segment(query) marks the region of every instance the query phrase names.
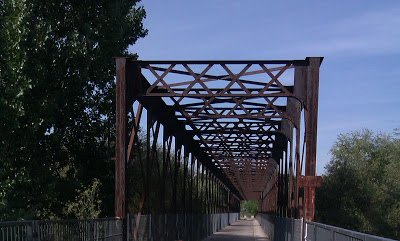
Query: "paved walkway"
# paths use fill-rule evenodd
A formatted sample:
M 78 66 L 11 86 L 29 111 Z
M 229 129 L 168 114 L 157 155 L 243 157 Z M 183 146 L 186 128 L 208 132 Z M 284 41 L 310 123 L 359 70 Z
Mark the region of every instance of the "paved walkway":
M 267 237 L 265 233 L 262 229 L 257 220 L 239 220 L 233 224 L 203 240 L 204 241 L 271 241 Z

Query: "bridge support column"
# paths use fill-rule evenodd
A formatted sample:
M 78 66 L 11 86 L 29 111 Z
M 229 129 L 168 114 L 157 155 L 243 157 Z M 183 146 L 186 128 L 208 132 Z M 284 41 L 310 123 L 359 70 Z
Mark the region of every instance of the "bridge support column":
M 123 218 L 123 240 L 126 240 L 128 234 L 127 233 L 128 228 L 127 227 L 128 223 L 126 219 L 125 201 L 126 187 L 126 172 L 127 150 L 127 100 L 128 102 L 127 93 L 126 68 L 126 58 L 122 57 L 116 59 L 116 146 L 115 169 L 115 217 Z
M 317 139 L 317 131 L 318 109 L 318 102 L 319 80 L 319 69 L 321 62 L 321 58 L 317 57 L 308 58 L 310 63 L 307 69 L 306 94 L 306 104 L 307 108 L 305 112 L 306 138 L 306 157 L 305 176 L 316 176 L 316 161 Z M 308 221 L 314 221 L 315 205 L 315 187 L 310 186 L 306 182 L 305 187 L 305 219 Z
M 127 101 L 126 92 L 126 58 L 117 58 L 116 61 L 116 129 L 116 149 L 115 172 L 115 217 L 125 218 L 125 193 L 126 185 L 125 181 L 126 177 L 126 148 L 127 144 L 126 139 L 127 110 L 126 105 Z

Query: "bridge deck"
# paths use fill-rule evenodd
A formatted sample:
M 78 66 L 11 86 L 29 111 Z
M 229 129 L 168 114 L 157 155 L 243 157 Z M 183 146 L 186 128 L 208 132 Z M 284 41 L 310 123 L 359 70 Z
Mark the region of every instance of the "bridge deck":
M 256 220 L 239 220 L 233 224 L 214 234 L 203 240 L 204 241 L 269 241 L 265 233 L 262 229 L 258 221 Z

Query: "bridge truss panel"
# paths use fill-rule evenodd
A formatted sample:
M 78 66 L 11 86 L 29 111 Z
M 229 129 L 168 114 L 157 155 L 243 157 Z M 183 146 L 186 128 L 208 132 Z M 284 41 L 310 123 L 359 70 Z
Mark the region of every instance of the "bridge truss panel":
M 170 137 L 174 136 L 175 152 L 184 148 L 185 158 L 192 154 L 191 160 L 196 160 L 200 168 L 225 190 L 236 199 L 260 200 L 259 211 L 293 217 L 305 216 L 307 220 L 312 220 L 314 215 L 315 188 L 321 179 L 315 178 L 319 69 L 323 58 L 311 57 L 304 60 L 260 60 L 228 61 L 143 61 L 126 58 L 117 58 L 117 118 L 116 167 L 116 216 L 123 217 L 125 212 L 125 166 L 130 160 L 140 120 L 140 114 L 144 107 L 147 111 L 147 129 L 149 135 L 158 136 L 160 123 L 163 127 L 163 145 L 169 146 L 167 151 L 172 151 Z M 129 115 L 134 120 L 132 130 L 127 130 L 127 120 Z M 148 162 L 154 150 L 149 147 Z M 131 109 L 135 102 L 139 103 L 138 107 Z M 305 156 L 300 152 L 302 143 Z M 194 165 L 184 163 L 193 169 Z M 153 138 L 153 144 L 157 142 L 157 138 Z M 305 137 L 301 138 L 302 131 Z

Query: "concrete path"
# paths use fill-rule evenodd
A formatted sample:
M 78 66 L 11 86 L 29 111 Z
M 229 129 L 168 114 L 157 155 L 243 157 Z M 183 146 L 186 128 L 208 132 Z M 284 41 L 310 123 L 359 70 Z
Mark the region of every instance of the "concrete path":
M 203 240 L 204 241 L 271 241 L 267 237 L 265 233 L 259 224 L 257 220 L 239 220 L 233 224 Z

